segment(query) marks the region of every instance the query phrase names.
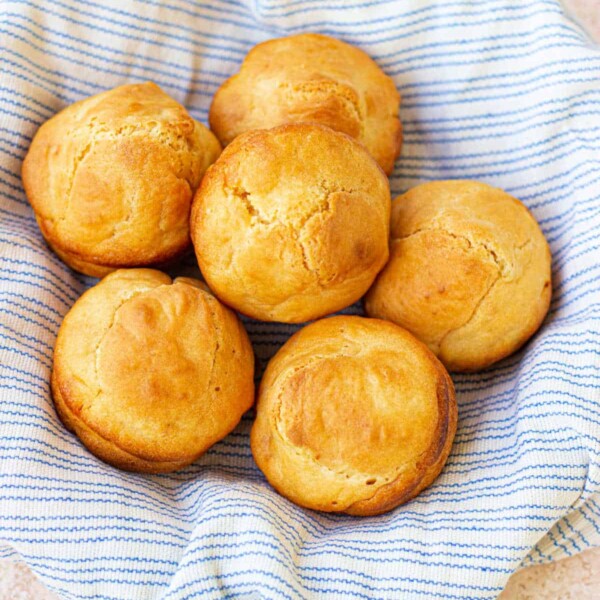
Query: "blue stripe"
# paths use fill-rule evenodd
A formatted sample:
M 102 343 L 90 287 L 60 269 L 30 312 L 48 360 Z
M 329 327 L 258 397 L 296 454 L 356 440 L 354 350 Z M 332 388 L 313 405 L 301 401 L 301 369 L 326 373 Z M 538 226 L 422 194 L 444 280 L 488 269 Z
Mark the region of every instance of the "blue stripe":
M 351 24 L 353 28 L 369 27 L 374 24 L 387 23 L 386 27 L 372 28 L 360 32 L 362 46 L 376 42 L 368 41 L 363 37 L 397 30 L 399 24 L 406 33 L 386 38 L 380 36 L 378 43 L 386 41 L 396 41 L 425 32 L 433 32 L 439 30 L 449 31 L 454 28 L 471 27 L 493 23 L 522 21 L 538 15 L 556 13 L 556 8 L 533 11 L 523 14 L 514 14 L 507 17 L 499 16 L 498 11 L 503 11 L 507 13 L 519 13 L 528 7 L 524 6 L 507 6 L 499 3 L 498 9 L 492 14 L 488 11 L 481 11 L 473 16 L 486 15 L 488 19 L 458 21 L 457 18 L 465 18 L 464 12 L 454 12 L 448 11 L 441 15 L 435 15 L 409 20 L 399 12 L 393 17 L 388 16 L 364 19 L 364 15 L 359 19 Z M 334 36 L 339 35 L 339 29 L 348 29 L 349 22 L 329 20 L 325 21 L 314 21 L 301 25 L 283 28 L 287 33 L 307 31 L 309 26 L 314 30 Z M 344 39 L 357 40 L 359 36 L 343 35 Z M 428 27 L 411 28 L 426 23 Z M 435 20 L 444 22 L 433 24 Z M 394 23 L 396 19 L 400 23 Z
M 58 29 L 51 28 L 46 24 L 42 27 L 32 19 L 18 13 L 7 13 L 6 16 L 14 16 L 42 30 L 53 34 L 62 39 L 71 40 L 79 44 L 84 45 L 97 51 L 101 50 L 114 55 L 132 58 L 137 58 L 153 64 L 164 66 L 168 66 L 176 70 L 186 73 L 193 73 L 194 69 L 174 61 L 157 59 L 149 56 L 141 56 L 128 52 L 120 50 L 113 46 L 100 44 L 95 41 L 87 40 L 75 37 Z M 245 54 L 245 48 L 236 49 L 227 45 L 223 45 L 204 43 L 203 46 L 216 50 L 222 50 L 234 54 L 238 54 L 242 59 Z M 48 12 L 70 23 L 78 25 L 89 26 L 89 22 L 65 17 L 54 12 Z M 19 24 L 11 23 L 11 25 L 18 27 L 24 31 L 29 32 L 37 38 L 45 41 L 45 38 L 35 35 L 31 29 Z M 204 74 L 211 74 L 222 77 L 226 76 L 226 73 L 219 71 L 203 71 Z M 194 32 L 194 28 L 187 28 L 183 23 L 180 27 L 184 31 Z M 74 46 L 67 47 L 77 52 L 80 51 Z
M 404 110 L 419 107 L 420 109 L 441 106 L 468 104 L 480 103 L 487 100 L 503 100 L 527 95 L 538 91 L 556 87 L 557 83 L 565 84 L 582 83 L 592 83 L 595 79 L 594 75 L 598 68 L 597 66 L 592 66 L 588 69 L 584 69 L 591 74 L 588 78 L 577 77 L 571 78 L 560 78 L 559 82 L 548 82 L 523 89 L 524 86 L 519 87 L 518 91 L 514 91 L 509 93 L 496 93 L 491 96 L 477 96 L 473 97 L 455 96 L 448 96 L 442 100 L 416 103 L 405 102 L 403 105 Z M 441 67 L 462 66 L 470 64 L 476 64 L 472 61 L 457 61 L 453 63 L 444 63 L 431 66 L 437 68 Z M 524 58 L 516 56 L 513 58 Z
M 520 41 L 538 33 L 548 31 L 552 33 L 552 39 L 561 40 L 568 40 L 581 42 L 581 37 L 566 26 L 554 25 L 542 25 L 534 30 L 530 30 L 479 37 L 463 38 L 457 45 L 455 41 L 439 40 L 422 44 L 415 44 L 383 54 L 373 53 L 371 54 L 385 70 L 389 67 L 399 63 L 409 54 L 423 50 L 452 48 L 457 46 L 464 51 L 467 47 L 470 52 L 477 51 L 481 52 L 486 48 L 483 44 L 489 42 L 502 42 L 516 39 Z M 450 83 L 479 81 L 499 77 L 506 77 L 507 73 L 476 74 L 471 77 L 447 79 L 441 78 L 430 80 L 404 81 L 400 82 L 399 88 L 402 92 L 407 89 L 440 85 Z M 515 76 L 525 73 L 530 73 L 553 64 L 562 66 L 565 62 L 561 61 L 551 62 L 541 65 L 537 65 L 528 71 L 523 71 L 513 66 Z M 499 45 L 486 47 L 490 53 L 494 51 L 506 47 Z M 443 53 L 432 53 L 426 52 L 420 56 L 447 56 Z M 543 39 L 551 39 L 547 36 Z
M 239 36 L 226 36 L 206 30 L 200 31 L 196 28 L 190 27 L 184 23 L 175 23 L 171 24 L 139 14 L 128 13 L 118 9 L 112 9 L 98 4 L 83 0 L 74 5 L 69 4 L 55 0 L 51 0 L 48 4 L 62 8 L 82 16 L 83 20 L 78 21 L 63 14 L 51 10 L 48 6 L 44 6 L 44 11 L 54 15 L 65 21 L 84 26 L 89 29 L 108 34 L 112 36 L 116 35 L 122 37 L 160 46 L 178 48 L 174 46 L 169 46 L 160 41 L 155 41 L 148 34 L 158 37 L 163 36 L 169 39 L 180 39 L 180 31 L 186 31 L 191 33 L 198 39 L 187 38 L 190 43 L 196 44 L 201 43 L 203 47 L 213 47 L 200 38 L 226 41 L 228 43 L 221 48 L 235 53 L 236 49 L 231 49 L 231 43 L 244 44 L 244 40 L 240 41 Z M 80 10 L 77 5 L 82 5 L 103 10 L 111 14 L 118 14 L 134 17 L 136 21 L 157 24 L 163 27 L 171 27 L 175 30 L 173 35 L 163 31 L 117 20 L 105 15 L 97 15 L 93 12 Z M 130 30 L 142 32 L 143 37 L 137 37 L 125 34 L 112 28 L 103 28 L 91 23 L 91 18 Z M 12 4 L 29 6 L 37 9 L 36 4 L 26 0 L 11 0 Z M 198 55 L 205 56 L 205 54 L 199 52 Z
M 150 73 L 167 77 L 178 78 L 178 75 L 173 73 L 173 69 L 184 71 L 187 75 L 193 73 L 193 69 L 168 61 L 161 61 L 157 60 L 152 61 L 165 67 L 159 68 L 132 64 L 132 60 L 120 60 L 104 56 L 99 58 L 98 53 L 99 48 L 95 45 L 91 46 L 94 51 L 83 50 L 62 42 L 53 41 L 52 44 L 58 48 L 66 49 L 80 55 L 99 60 L 104 64 L 109 63 L 120 66 L 138 69 L 145 73 Z M 27 27 L 16 23 L 11 23 L 10 26 L 21 30 L 24 34 L 28 34 L 40 42 L 48 42 L 47 38 L 35 33 Z M 190 83 L 205 86 L 212 86 L 215 91 L 218 86 L 218 82 L 207 79 L 197 78 L 189 78 Z M 10 32 L 8 29 L 5 33 L 18 39 L 22 39 L 21 35 Z M 218 77 L 223 78 L 226 74 L 222 72 L 211 73 Z M 135 57 L 132 54 L 126 55 L 131 59 Z M 234 62 L 239 62 L 239 59 L 230 59 Z M 196 89 L 193 85 L 190 89 Z M 52 31 L 47 28 L 46 31 Z M 225 57 L 219 57 L 223 60 Z
M 54 52 L 45 47 L 36 44 L 25 37 L 0 27 L 0 34 L 3 33 L 10 37 L 22 42 L 34 50 L 54 57 L 62 60 L 62 62 L 92 70 L 98 73 L 109 74 L 124 78 L 129 75 L 128 71 L 132 68 L 130 64 L 128 69 L 112 69 L 105 66 L 97 66 L 89 62 L 89 60 L 82 60 L 67 56 L 61 52 Z M 177 90 L 181 92 L 186 92 L 189 88 L 185 85 L 181 85 L 171 82 L 163 82 L 163 88 L 170 90 Z M 198 87 L 195 94 L 208 97 L 213 95 Z M 107 64 L 103 61 L 103 65 Z
M 467 81 L 463 80 L 438 80 L 434 82 L 420 82 L 418 91 L 408 93 L 405 86 L 402 87 L 402 100 L 442 96 L 463 92 L 465 83 L 469 84 L 469 93 L 476 91 L 495 89 L 499 82 L 493 82 L 486 85 L 474 85 L 480 81 L 486 81 L 493 77 L 495 79 L 510 79 L 510 83 L 503 83 L 508 87 L 517 87 L 526 85 L 546 79 L 550 76 L 555 77 L 563 75 L 589 72 L 592 67 L 598 65 L 598 60 L 583 57 L 573 60 L 573 69 L 556 69 L 560 62 L 544 65 L 544 67 L 512 74 L 507 72 L 497 73 L 492 76 L 471 79 Z M 529 111 L 540 106 L 536 105 L 535 107 L 514 107 L 511 111 L 493 115 L 493 119 L 487 119 L 486 115 L 479 117 L 475 115 L 463 117 L 457 121 L 481 119 L 482 117 L 494 125 L 497 118 L 502 115 L 512 115 L 516 113 Z M 565 97 L 546 102 L 565 104 Z M 442 118 L 425 120 L 425 122 L 447 122 Z M 439 133 L 439 128 L 428 128 L 428 133 Z M 429 89 L 433 85 L 442 85 L 446 86 L 442 89 Z M 577 64 L 593 63 L 589 66 L 577 68 Z M 519 75 L 527 76 L 522 82 L 516 80 Z M 456 130 L 462 128 L 454 126 L 442 130 Z M 454 83 L 460 84 L 453 88 L 448 85 Z M 592 93 L 596 90 L 591 90 L 586 93 Z M 541 71 L 540 75 L 532 75 Z M 420 91 L 421 85 L 424 91 Z M 596 106 L 593 102 L 589 104 Z M 409 124 L 414 123 L 409 120 Z

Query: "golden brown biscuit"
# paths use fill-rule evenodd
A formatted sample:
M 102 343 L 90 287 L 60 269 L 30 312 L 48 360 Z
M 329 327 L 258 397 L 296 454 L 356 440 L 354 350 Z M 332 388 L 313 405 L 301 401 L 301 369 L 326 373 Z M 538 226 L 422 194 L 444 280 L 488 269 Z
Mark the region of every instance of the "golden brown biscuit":
M 276 490 L 297 504 L 316 510 L 373 516 L 388 511 L 413 498 L 433 482 L 442 469 L 450 451 L 456 428 L 457 411 L 452 381 L 443 366 L 425 346 L 406 331 L 389 322 L 359 317 L 337 316 L 312 323 L 292 336 L 269 363 L 260 386 L 256 419 L 251 432 L 252 452 L 259 467 Z
M 239 72 L 224 83 L 215 94 L 209 116 L 210 124 L 223 145 L 229 144 L 237 135 L 249 130 L 267 128 L 291 122 L 316 122 L 347 134 L 361 141 L 375 158 L 388 175 L 392 172 L 395 160 L 400 151 L 402 139 L 401 123 L 398 116 L 400 97 L 393 82 L 367 54 L 355 47 L 333 38 L 316 34 L 302 34 L 278 39 L 273 39 L 255 46 L 246 57 Z
M 193 195 L 206 169 L 220 154 L 220 146 L 214 135 L 205 127 L 191 118 L 183 107 L 152 83 L 122 86 L 75 103 L 62 111 L 41 126 L 34 138 L 22 167 L 23 184 L 43 235 L 59 257 L 73 268 L 89 275 L 102 276 L 117 268 L 166 263 L 182 255 L 189 247 L 189 212 Z
M 367 295 L 365 305 L 367 313 L 371 316 L 388 319 L 406 328 L 428 345 L 450 370 L 467 371 L 482 369 L 514 352 L 538 329 L 548 310 L 551 294 L 551 258 L 548 245 L 536 221 L 523 204 L 500 189 L 472 181 L 438 181 L 417 186 L 395 200 L 392 211 L 390 260 Z
M 253 354 L 246 332 L 235 314 L 220 304 L 200 281 L 188 278 L 170 279 L 166 274 L 150 269 L 117 270 L 81 296 L 63 320 L 56 343 L 51 384 L 56 408 L 64 424 L 76 433 L 89 450 L 103 460 L 122 469 L 150 473 L 171 471 L 188 465 L 234 428 L 254 401 Z
M 191 222 L 191 232 L 198 260 L 205 279 L 221 300 L 243 313 L 265 321 L 300 322 L 316 318 L 343 308 L 358 300 L 367 290 L 387 259 L 390 203 L 387 178 L 363 146 L 348 136 L 315 124 L 292 124 L 267 130 L 258 130 L 241 135 L 225 149 L 219 160 L 208 170 L 194 200 Z

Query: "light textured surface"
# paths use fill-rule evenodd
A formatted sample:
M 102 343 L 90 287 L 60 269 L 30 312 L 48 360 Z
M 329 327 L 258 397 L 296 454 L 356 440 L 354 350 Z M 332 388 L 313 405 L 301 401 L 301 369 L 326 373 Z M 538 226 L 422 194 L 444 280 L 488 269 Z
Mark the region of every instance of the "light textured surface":
M 114 268 L 160 264 L 181 256 L 189 247 L 189 216 L 192 198 L 206 169 L 220 154 L 220 146 L 214 135 L 202 124 L 192 119 L 184 108 L 153 83 L 123 85 L 73 104 L 39 127 L 21 168 L 23 184 L 43 234 L 59 256 L 74 268 L 89 275 L 102 276 Z
M 79 299 L 63 320 L 55 346 L 51 384 L 54 402 L 62 421 L 100 458 L 118 467 L 133 471 L 155 473 L 174 471 L 190 464 L 216 442 L 232 431 L 254 401 L 254 357 L 247 334 L 236 315 L 216 299 L 203 282 L 188 278 L 171 279 L 160 271 L 149 269 L 120 269 L 108 275 Z
M 495 598 L 518 564 L 540 563 L 575 553 L 600 541 L 598 494 L 600 487 L 599 348 L 598 179 L 600 88 L 600 54 L 555 0 L 459 2 L 380 2 L 361 11 L 362 0 L 345 3 L 222 0 L 210 3 L 57 0 L 37 6 L 30 0 L 2 1 L 0 100 L 1 292 L 0 515 L 4 557 L 19 554 L 63 597 L 176 598 L 254 595 L 263 598 L 327 596 L 372 597 Z M 391 179 L 393 195 L 430 179 L 469 178 L 486 181 L 521 199 L 537 218 L 552 247 L 555 290 L 549 315 L 538 335 L 518 354 L 481 374 L 455 377 L 460 418 L 454 447 L 442 476 L 416 500 L 384 516 L 362 519 L 301 511 L 273 493 L 252 463 L 248 447 L 249 418 L 198 462 L 174 476 L 140 476 L 120 473 L 95 461 L 58 422 L 48 396 L 51 351 L 62 316 L 91 281 L 73 274 L 46 249 L 22 190 L 18 172 L 25 152 L 39 124 L 71 102 L 126 82 L 154 79 L 199 120 L 206 122 L 211 97 L 223 81 L 236 71 L 252 45 L 268 38 L 305 30 L 337 35 L 366 50 L 394 80 L 403 97 L 404 148 Z M 295 328 L 248 322 L 262 364 Z
M 600 45 L 600 0 L 563 0 L 563 4 L 568 12 L 588 33 L 592 41 Z
M 191 216 L 190 229 L 199 266 L 207 282 L 220 299 L 243 314 L 266 321 L 299 323 L 315 319 L 345 308 L 357 301 L 368 289 L 387 260 L 391 201 L 388 180 L 363 145 L 347 135 L 320 125 L 301 123 L 247 132 L 237 137 L 208 171 L 194 199 Z
M 270 483 L 282 494 L 301 505 L 316 510 L 366 516 L 384 513 L 409 500 L 431 484 L 441 470 L 448 456 L 456 430 L 457 411 L 453 384 L 446 370 L 427 348 L 406 331 L 389 322 L 353 316 L 337 316 L 314 322 L 297 332 L 270 361 L 261 381 L 251 439 L 253 456 Z
M 288 122 L 309 121 L 328 126 L 360 140 L 388 174 L 392 171 L 401 146 L 401 126 L 398 116 L 400 98 L 393 80 L 384 74 L 368 55 L 359 49 L 334 38 L 312 34 L 302 34 L 268 41 L 253 48 L 245 59 L 240 71 L 221 86 L 213 99 L 209 116 L 211 126 L 223 144 L 231 142 L 237 135 L 248 130 L 274 127 Z
M 515 573 L 511 578 L 498 600 L 598 600 L 600 596 L 600 548 L 596 548 L 581 553 L 572 557 L 542 565 L 525 568 Z
M 365 298 L 365 309 L 370 316 L 388 319 L 409 330 L 428 346 L 451 371 L 479 371 L 513 353 L 538 329 L 548 311 L 551 294 L 551 257 L 547 242 L 534 218 L 520 202 L 501 190 L 478 182 L 459 180 L 430 182 L 415 187 L 393 201 L 390 235 L 390 259 Z
M 0 562 L 0 600 L 59 600 L 56 595 L 45 588 L 43 584 L 36 578 L 28 567 L 24 563 L 10 559 L 2 559 Z
M 600 548 L 594 548 L 583 552 L 574 556 L 542 565 L 523 568 L 512 575 L 505 589 L 497 600 L 598 600 L 600 587 Z M 0 561 L 0 600 L 57 600 L 57 596 L 44 587 L 24 563 L 6 559 Z

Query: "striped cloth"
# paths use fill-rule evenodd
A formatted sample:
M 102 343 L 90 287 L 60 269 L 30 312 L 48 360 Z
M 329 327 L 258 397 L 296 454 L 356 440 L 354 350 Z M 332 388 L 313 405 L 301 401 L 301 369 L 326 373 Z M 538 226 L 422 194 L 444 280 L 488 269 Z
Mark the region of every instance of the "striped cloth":
M 600 51 L 553 1 L 465 0 L 1 0 L 0 13 L 0 556 L 22 557 L 63 599 L 314 598 L 495 598 L 515 567 L 575 553 L 600 541 Z M 538 219 L 552 247 L 555 291 L 550 313 L 541 332 L 522 351 L 480 374 L 455 376 L 461 418 L 454 448 L 442 477 L 415 500 L 385 516 L 364 519 L 314 513 L 292 505 L 272 491 L 251 459 L 248 440 L 251 416 L 191 467 L 172 475 L 144 476 L 120 472 L 97 461 L 60 425 L 50 400 L 48 383 L 55 337 L 63 315 L 93 280 L 70 271 L 45 246 L 21 187 L 20 166 L 36 128 L 54 113 L 73 101 L 126 82 L 154 80 L 205 123 L 212 94 L 257 41 L 301 31 L 316 31 L 340 37 L 365 49 L 394 79 L 403 97 L 404 149 L 390 182 L 395 195 L 418 183 L 439 178 L 475 178 L 503 188 L 524 201 Z M 246 321 L 262 367 L 295 327 Z

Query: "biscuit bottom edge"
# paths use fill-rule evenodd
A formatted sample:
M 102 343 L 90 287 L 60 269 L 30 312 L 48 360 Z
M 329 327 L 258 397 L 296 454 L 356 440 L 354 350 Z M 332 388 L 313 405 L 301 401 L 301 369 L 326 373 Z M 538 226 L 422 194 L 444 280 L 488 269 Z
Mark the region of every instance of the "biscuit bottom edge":
M 178 461 L 153 461 L 141 458 L 122 449 L 112 442 L 104 438 L 83 421 L 75 416 L 63 399 L 55 372 L 53 372 L 51 380 L 52 395 L 57 414 L 66 428 L 77 436 L 89 452 L 104 462 L 110 465 L 125 471 L 152 474 L 172 472 L 188 466 L 204 453 Z
M 101 279 L 107 275 L 119 269 L 140 268 L 152 268 L 161 270 L 168 269 L 192 251 L 192 245 L 189 239 L 186 245 L 176 249 L 168 255 L 163 257 L 156 257 L 151 260 L 134 261 L 136 260 L 122 261 L 118 264 L 109 264 L 92 262 L 75 253 L 61 249 L 44 234 L 44 239 L 49 247 L 67 266 L 76 271 L 85 275 Z

